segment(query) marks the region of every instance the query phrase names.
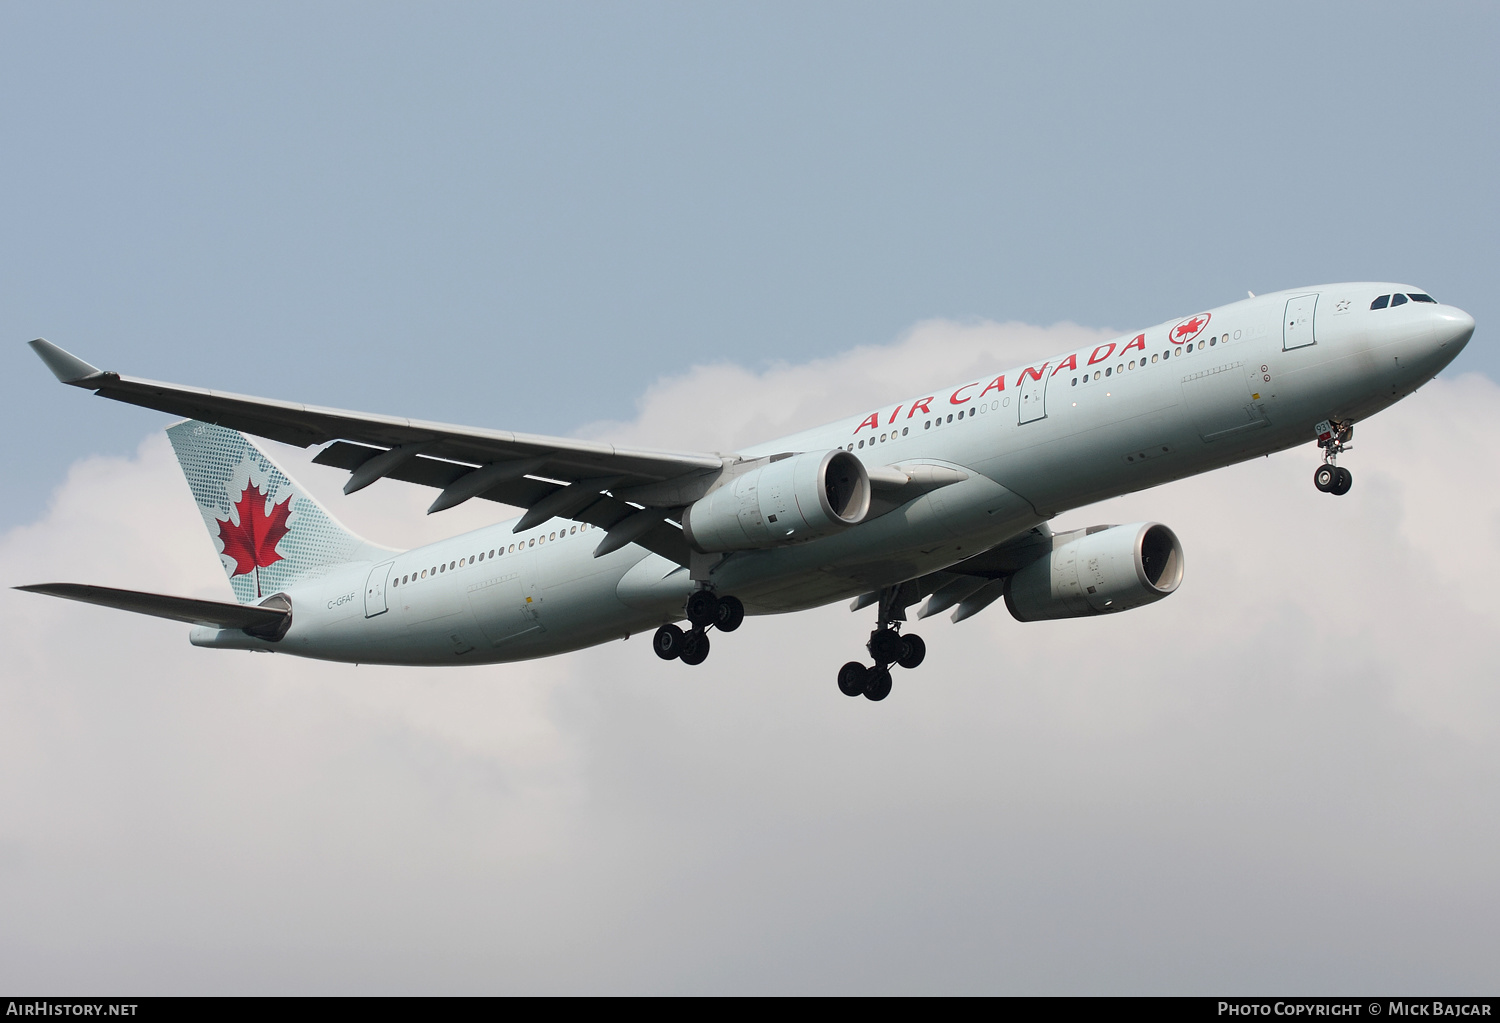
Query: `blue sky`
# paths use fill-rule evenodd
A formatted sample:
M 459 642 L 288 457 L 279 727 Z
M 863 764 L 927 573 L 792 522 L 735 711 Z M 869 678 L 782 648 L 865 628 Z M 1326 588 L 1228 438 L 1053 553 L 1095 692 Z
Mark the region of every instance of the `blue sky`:
M 590 421 L 628 417 L 647 384 L 698 363 L 732 360 L 752 368 L 886 342 L 929 316 L 1129 329 L 1265 290 L 1346 278 L 1409 280 L 1474 313 L 1480 332 L 1453 370 L 1500 371 L 1486 334 L 1496 267 L 1496 11 L 1492 6 L 1256 5 L 1253 11 L 1185 5 L 604 4 L 399 6 L 367 4 L 7 5 L 0 13 L 1 194 L 0 327 L 11 339 L 0 375 L 0 415 L 13 443 L 0 456 L 11 494 L 0 522 L 28 522 L 74 458 L 89 452 L 125 453 L 166 419 L 53 388 L 22 342 L 40 335 L 123 372 L 307 401 L 501 427 L 567 434 Z

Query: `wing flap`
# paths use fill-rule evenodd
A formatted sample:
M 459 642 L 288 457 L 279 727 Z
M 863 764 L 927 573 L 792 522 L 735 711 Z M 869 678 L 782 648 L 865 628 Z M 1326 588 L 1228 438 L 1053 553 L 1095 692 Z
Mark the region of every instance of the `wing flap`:
M 423 454 L 402 462 L 390 471 L 389 478 L 442 490 L 476 466 L 433 458 Z M 482 499 L 519 508 L 529 508 L 562 489 L 563 484 L 529 477 L 501 482 L 476 495 Z M 679 564 L 688 565 L 689 548 L 680 528 L 667 521 L 667 514 L 663 513 L 662 521 L 632 542 Z M 571 520 L 588 523 L 607 531 L 642 509 L 608 494 L 600 494 L 598 498 L 567 516 Z M 382 453 L 382 449 L 340 441 L 327 447 L 313 459 L 315 463 L 351 471 Z

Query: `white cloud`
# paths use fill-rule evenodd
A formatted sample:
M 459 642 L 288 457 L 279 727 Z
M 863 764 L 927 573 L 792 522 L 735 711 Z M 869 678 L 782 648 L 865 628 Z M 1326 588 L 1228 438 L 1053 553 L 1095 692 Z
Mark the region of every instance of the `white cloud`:
M 698 670 L 657 661 L 643 638 L 537 663 L 446 671 L 360 668 L 189 648 L 181 626 L 9 591 L 0 596 L 0 906 L 0 981 L 13 989 L 83 991 L 1487 991 L 1500 946 L 1495 930 L 1499 712 L 1492 647 L 1500 615 L 1487 591 L 1500 563 L 1500 488 L 1484 468 L 1500 462 L 1500 392 L 1485 378 L 1438 381 L 1358 430 L 1352 494 L 1336 500 L 1311 489 L 1312 446 L 1066 515 L 1061 524 L 1155 518 L 1171 524 L 1187 545 L 1187 583 L 1166 602 L 1105 620 L 1019 625 L 1000 606 L 955 627 L 942 618 L 921 623 L 930 658 L 880 706 L 838 695 L 832 673 L 858 650 L 871 622 L 840 607 L 746 623 Z M 636 421 L 608 428 L 622 442 L 727 448 L 1093 337 L 1082 329 L 927 323 L 898 342 L 799 367 L 694 369 L 651 390 Z M 210 545 L 162 437 L 147 438 L 135 458 L 80 461 L 42 520 L 0 539 L 0 577 L 9 583 L 67 579 L 227 597 Z M 283 449 L 288 466 L 357 530 L 402 545 L 501 517 L 482 505 L 424 518 L 430 494 L 388 483 L 344 499 L 338 475 Z

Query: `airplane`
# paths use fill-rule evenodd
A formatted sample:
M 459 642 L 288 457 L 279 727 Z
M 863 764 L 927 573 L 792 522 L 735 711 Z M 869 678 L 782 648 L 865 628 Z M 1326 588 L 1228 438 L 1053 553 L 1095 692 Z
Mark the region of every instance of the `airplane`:
M 1037 362 L 989 374 L 732 453 L 652 450 L 338 410 L 139 379 L 101 370 L 40 338 L 29 344 L 60 381 L 110 398 L 187 418 L 166 430 L 237 600 L 232 603 L 68 583 L 17 588 L 190 623 L 192 644 L 367 664 L 440 665 L 505 662 L 556 655 L 651 630 L 657 656 L 697 666 L 710 654 L 709 630 L 733 633 L 747 617 L 792 612 L 852 598 L 851 609 L 876 608 L 865 661 L 849 661 L 836 674 L 842 694 L 880 702 L 893 690 L 892 667 L 917 668 L 926 643 L 904 627 L 914 604 L 920 619 L 951 609 L 960 622 L 1001 601 L 1020 622 L 1092 617 L 1135 609 L 1170 596 L 1183 580 L 1184 551 L 1172 529 L 1153 521 L 1052 531 L 1051 520 L 1073 509 L 1315 441 L 1323 452 L 1313 485 L 1332 496 L 1349 493 L 1354 478 L 1340 460 L 1356 424 L 1412 393 L 1450 363 L 1473 337 L 1473 317 L 1408 285 L 1348 282 L 1251 297 Z M 524 509 L 519 518 L 406 551 L 376 546 L 347 529 L 247 435 L 303 447 L 323 445 L 313 462 L 347 471 L 346 495 L 388 478 L 437 490 L 429 514 L 478 498 Z

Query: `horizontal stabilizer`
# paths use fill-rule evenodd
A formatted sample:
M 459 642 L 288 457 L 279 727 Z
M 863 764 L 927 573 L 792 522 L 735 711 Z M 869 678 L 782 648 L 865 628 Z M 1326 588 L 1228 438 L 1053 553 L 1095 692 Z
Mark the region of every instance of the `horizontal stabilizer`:
M 239 629 L 268 638 L 278 638 L 285 633 L 291 614 L 290 608 L 239 605 L 232 603 L 171 596 L 82 584 L 50 583 L 14 587 L 19 590 L 50 595 L 202 626 L 224 629 Z

